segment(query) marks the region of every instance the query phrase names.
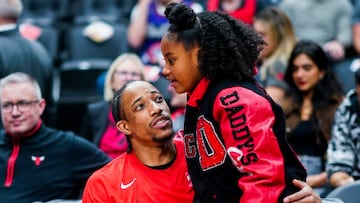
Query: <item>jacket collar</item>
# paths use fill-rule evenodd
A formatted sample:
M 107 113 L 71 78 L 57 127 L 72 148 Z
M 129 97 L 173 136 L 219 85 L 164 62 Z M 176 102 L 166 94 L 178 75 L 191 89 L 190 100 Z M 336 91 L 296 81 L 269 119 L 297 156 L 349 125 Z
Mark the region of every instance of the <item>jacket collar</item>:
M 15 24 L 8 24 L 4 25 L 0 25 L 0 32 L 4 32 L 16 30 L 17 29 L 17 25 Z
M 206 79 L 207 78 L 202 78 L 198 84 L 195 88 L 189 95 L 188 105 L 194 107 L 198 107 L 199 102 L 200 102 L 204 95 L 210 84 L 210 80 Z
M 40 119 L 34 128 L 22 135 L 21 138 L 29 137 L 33 135 L 39 130 L 42 125 L 42 120 Z M 17 137 L 7 132 L 5 133 L 7 134 L 11 137 Z

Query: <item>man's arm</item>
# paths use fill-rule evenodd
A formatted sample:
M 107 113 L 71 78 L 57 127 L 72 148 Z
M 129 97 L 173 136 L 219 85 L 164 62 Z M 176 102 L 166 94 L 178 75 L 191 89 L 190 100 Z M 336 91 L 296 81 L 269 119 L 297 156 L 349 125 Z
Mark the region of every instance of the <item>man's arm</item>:
M 353 150 L 355 147 L 351 140 L 350 124 L 351 120 L 356 120 L 352 117 L 356 115 L 354 115 L 349 111 L 350 107 L 346 105 L 344 105 L 349 102 L 343 102 L 339 107 L 335 114 L 334 120 L 334 124 L 332 130 L 332 136 L 329 143 L 327 153 L 328 156 L 326 170 L 327 171 L 330 183 L 333 187 L 337 187 L 343 185 L 347 183 L 352 182 L 352 179 L 349 175 L 353 169 L 355 161 L 355 153 Z M 345 101 L 350 101 L 347 97 Z
M 337 187 L 341 186 L 354 182 L 354 178 L 347 173 L 342 171 L 339 171 L 332 174 L 329 179 L 330 183 L 333 187 Z

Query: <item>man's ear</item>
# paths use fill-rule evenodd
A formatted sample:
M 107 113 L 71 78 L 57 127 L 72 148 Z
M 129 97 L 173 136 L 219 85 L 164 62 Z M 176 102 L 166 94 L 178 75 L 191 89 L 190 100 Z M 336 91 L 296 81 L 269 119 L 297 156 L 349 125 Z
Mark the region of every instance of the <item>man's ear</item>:
M 40 108 L 39 107 L 40 111 L 40 115 L 42 115 L 46 107 L 46 103 L 45 98 L 44 100 L 43 98 L 39 100 L 39 104 L 38 104 Z
M 127 135 L 130 135 L 131 133 L 130 129 L 129 129 L 126 121 L 125 120 L 121 120 L 117 122 L 116 125 L 117 129 L 121 132 Z

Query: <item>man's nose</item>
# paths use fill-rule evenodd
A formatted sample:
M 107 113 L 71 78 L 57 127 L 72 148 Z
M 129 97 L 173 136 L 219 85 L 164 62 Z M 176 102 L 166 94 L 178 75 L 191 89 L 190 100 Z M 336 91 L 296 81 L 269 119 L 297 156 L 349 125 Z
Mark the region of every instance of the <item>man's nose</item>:
M 151 113 L 152 115 L 161 113 L 162 111 L 162 109 L 159 103 L 153 102 L 151 104 Z
M 14 104 L 12 107 L 11 112 L 11 114 L 18 114 L 22 112 L 20 111 L 18 105 Z

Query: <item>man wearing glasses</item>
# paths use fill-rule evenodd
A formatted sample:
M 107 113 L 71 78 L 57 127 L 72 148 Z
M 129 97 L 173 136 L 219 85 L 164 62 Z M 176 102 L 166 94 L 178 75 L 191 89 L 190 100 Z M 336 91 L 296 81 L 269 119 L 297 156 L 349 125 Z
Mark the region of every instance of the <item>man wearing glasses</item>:
M 102 152 L 94 145 L 82 138 L 70 132 L 64 132 L 47 127 L 42 123 L 41 116 L 46 106 L 46 102 L 42 97 L 39 85 L 33 78 L 26 74 L 17 72 L 9 75 L 1 79 L 0 84 L 0 104 L 1 116 L 4 129 L 0 131 L 0 200 L 3 202 L 33 202 L 38 201 L 42 202 L 57 199 L 79 199 L 81 190 L 84 186 L 88 177 L 97 169 L 109 162 L 109 157 Z

